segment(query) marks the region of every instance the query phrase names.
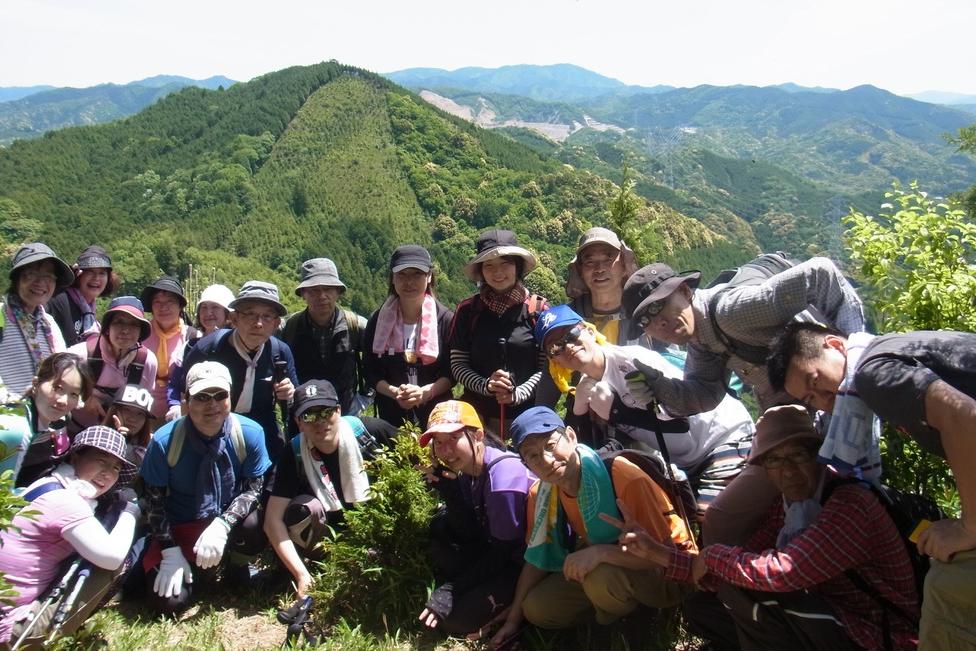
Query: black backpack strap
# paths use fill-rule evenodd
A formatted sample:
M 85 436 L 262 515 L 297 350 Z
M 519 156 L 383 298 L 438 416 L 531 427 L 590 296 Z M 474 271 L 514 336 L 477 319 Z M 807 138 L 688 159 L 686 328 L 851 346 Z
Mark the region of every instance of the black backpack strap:
M 58 480 L 52 478 L 51 481 L 46 482 L 25 493 L 22 497 L 23 500 L 31 503 L 43 495 L 56 490 L 60 490 L 64 488 Z
M 104 366 L 104 362 L 100 349 L 101 333 L 96 337 L 89 337 L 86 342 L 87 354 L 87 365 L 92 376 L 93 382 L 97 385 L 99 379 Z

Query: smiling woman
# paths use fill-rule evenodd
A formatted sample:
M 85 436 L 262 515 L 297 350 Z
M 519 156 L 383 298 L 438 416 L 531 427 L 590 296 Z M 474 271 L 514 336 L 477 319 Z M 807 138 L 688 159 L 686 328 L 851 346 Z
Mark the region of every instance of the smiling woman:
M 44 307 L 57 287 L 69 285 L 73 279 L 72 270 L 44 243 L 31 243 L 20 247 L 14 256 L 10 276 L 11 285 L 3 302 L 3 335 L 0 339 L 0 379 L 11 396 L 16 398 L 24 394 L 41 362 L 51 354 L 65 350 L 65 344 L 60 329 Z

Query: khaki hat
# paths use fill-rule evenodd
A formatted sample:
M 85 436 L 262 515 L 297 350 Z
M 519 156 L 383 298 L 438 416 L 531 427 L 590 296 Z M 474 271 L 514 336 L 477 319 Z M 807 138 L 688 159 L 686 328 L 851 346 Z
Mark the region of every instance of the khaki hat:
M 209 389 L 220 389 L 230 392 L 232 383 L 230 373 L 227 367 L 221 363 L 210 361 L 205 361 L 194 364 L 187 373 L 186 380 L 186 392 L 191 396 Z
M 297 296 L 301 296 L 301 289 L 315 286 L 338 287 L 343 293 L 346 289 L 346 285 L 339 278 L 336 265 L 330 258 L 313 258 L 303 262 L 300 269 L 301 282 L 294 291 Z
M 568 298 L 577 298 L 590 292 L 588 288 L 580 275 L 578 263 L 581 255 L 585 248 L 595 244 L 606 244 L 619 252 L 624 271 L 623 276 L 625 280 L 635 273 L 638 267 L 635 254 L 614 232 L 609 229 L 601 227 L 594 227 L 589 229 L 580 237 L 575 255 L 568 265 L 567 283 L 565 289 Z

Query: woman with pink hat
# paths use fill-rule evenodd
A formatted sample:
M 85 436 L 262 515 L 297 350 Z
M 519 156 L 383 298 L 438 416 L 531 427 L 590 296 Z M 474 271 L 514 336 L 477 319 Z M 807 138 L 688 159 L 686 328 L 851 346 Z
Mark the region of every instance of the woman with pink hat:
M 131 295 L 114 298 L 102 318 L 100 334 L 69 348 L 70 352 L 87 361 L 95 381 L 94 399 L 88 401 L 84 408 L 74 411 L 70 429 L 75 432 L 103 421 L 107 410 L 119 388 L 129 383 L 140 385 L 151 391 L 157 371 L 157 360 L 152 351 L 143 346 L 142 342 L 150 335 L 150 324 L 144 315 L 142 302 Z

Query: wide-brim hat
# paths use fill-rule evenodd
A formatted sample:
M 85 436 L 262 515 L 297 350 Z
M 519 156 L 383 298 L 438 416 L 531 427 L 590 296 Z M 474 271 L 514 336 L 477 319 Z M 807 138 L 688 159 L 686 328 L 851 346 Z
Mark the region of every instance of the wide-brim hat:
M 54 263 L 57 287 L 63 287 L 71 285 L 74 281 L 75 275 L 71 267 L 56 255 L 50 247 L 43 243 L 35 242 L 23 245 L 15 253 L 9 277 L 12 281 L 17 274 L 17 270 L 32 264 L 46 260 L 50 260 Z
M 470 280 L 477 281 L 482 280 L 480 265 L 486 261 L 501 257 L 512 256 L 521 258 L 524 262 L 523 275 L 526 275 L 537 267 L 536 257 L 530 251 L 518 245 L 514 232 L 507 230 L 490 229 L 480 234 L 476 243 L 476 254 L 464 267 L 464 273 Z
M 187 304 L 187 300 L 182 286 L 177 279 L 170 276 L 163 276 L 143 289 L 140 295 L 140 299 L 144 307 L 150 311 L 152 307 L 152 299 L 157 291 L 165 291 L 174 294 L 180 299 L 181 310 L 185 308 Z
M 238 294 L 236 299 L 229 304 L 229 309 L 238 310 L 240 304 L 246 301 L 261 301 L 272 305 L 278 313 L 279 317 L 287 315 L 287 310 L 284 305 L 280 302 L 278 290 L 276 285 L 262 281 L 247 281 L 242 286 Z
M 81 252 L 77 258 L 76 265 L 78 269 L 84 269 L 103 268 L 112 269 L 112 261 L 103 247 L 96 245 L 91 245 Z
M 587 247 L 597 244 L 605 244 L 618 251 L 623 267 L 623 278 L 627 279 L 636 272 L 638 268 L 635 253 L 612 231 L 602 227 L 595 227 L 588 230 L 580 237 L 576 253 L 567 267 L 567 282 L 565 288 L 566 293 L 569 298 L 577 298 L 590 292 L 579 272 L 579 261 L 582 253 Z
M 101 323 L 102 332 L 108 335 L 108 331 L 115 314 L 124 313 L 139 321 L 140 325 L 140 333 L 139 342 L 143 341 L 149 337 L 151 333 L 151 324 L 145 315 L 143 303 L 138 298 L 131 296 L 121 296 L 113 299 L 102 318 Z
M 756 432 L 751 449 L 748 463 L 753 465 L 760 464 L 765 455 L 786 442 L 797 439 L 809 439 L 819 441 L 824 440 L 824 434 L 817 430 L 807 409 L 799 405 L 792 404 L 773 407 L 767 410 L 756 423 Z
M 295 294 L 301 297 L 301 289 L 315 286 L 338 287 L 343 293 L 346 289 L 346 285 L 339 278 L 336 265 L 330 258 L 313 258 L 303 262 L 300 269 L 301 283 L 295 288 Z
M 127 457 L 126 452 L 127 448 L 125 437 L 118 431 L 110 427 L 102 425 L 97 425 L 84 429 L 76 435 L 69 450 L 69 454 L 73 453 L 84 447 L 92 447 L 110 454 L 120 460 L 122 464 L 116 486 L 123 486 L 129 483 L 136 475 L 138 468 Z
M 428 418 L 427 428 L 418 440 L 421 446 L 428 446 L 435 433 L 449 433 L 458 431 L 467 427 L 471 427 L 483 430 L 483 424 L 475 408 L 467 402 L 454 400 L 449 400 L 437 404 L 433 409 Z
M 700 282 L 701 272 L 696 270 L 678 273 L 665 263 L 655 263 L 641 268 L 626 281 L 623 292 L 622 305 L 626 317 L 631 319 L 629 337 L 636 338 L 642 334 L 641 329 L 634 316 L 649 304 L 667 298 L 683 284 L 689 285 L 692 289 L 696 289 Z

